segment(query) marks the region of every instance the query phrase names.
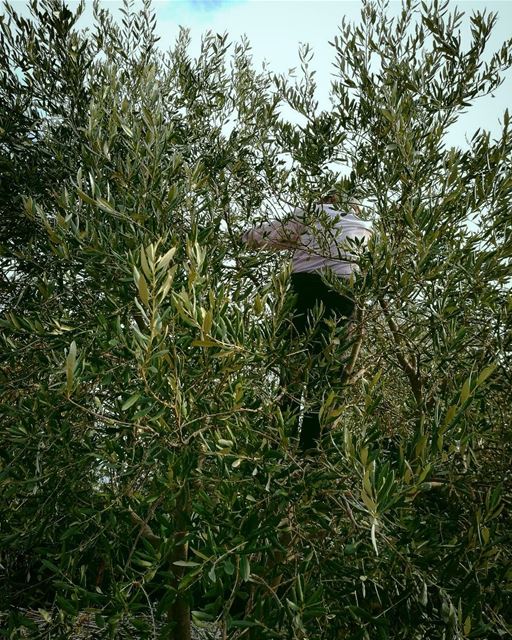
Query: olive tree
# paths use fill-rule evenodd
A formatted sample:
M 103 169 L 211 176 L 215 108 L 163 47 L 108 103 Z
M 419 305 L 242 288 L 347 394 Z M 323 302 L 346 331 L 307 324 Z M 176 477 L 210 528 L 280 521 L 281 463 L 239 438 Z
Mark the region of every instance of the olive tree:
M 330 110 L 319 109 L 309 47 L 300 49 L 301 75 L 297 80 L 254 68 L 248 41 L 232 44 L 226 35 L 204 34 L 198 57 L 190 57 L 190 34 L 184 29 L 169 52 L 158 50 L 154 14 L 148 1 L 139 12 L 125 2 L 120 23 L 95 2 L 96 30 L 91 34 L 75 29 L 78 16 L 57 0 L 31 0 L 32 21 L 20 18 L 11 6 L 1 24 L 2 88 L 2 167 L 32 177 L 3 190 L 0 205 L 13 222 L 2 228 L 2 262 L 10 290 L 2 299 L 1 563 L 9 632 L 14 637 L 32 624 L 19 607 L 39 608 L 49 633 L 69 634 L 83 611 L 91 613 L 104 636 L 191 638 L 191 624 L 219 623 L 225 638 L 499 638 L 510 630 L 510 472 L 509 358 L 510 354 L 510 137 L 508 112 L 498 139 L 479 129 L 467 146 L 446 148 L 446 132 L 478 97 L 494 91 L 512 63 L 509 42 L 484 62 L 483 52 L 497 17 L 478 14 L 468 17 L 442 3 L 405 4 L 397 18 L 389 18 L 385 3 L 364 1 L 359 24 L 343 22 L 332 42 L 335 65 Z M 240 240 L 247 226 L 284 213 L 288 204 L 308 208 L 342 174 L 346 195 L 359 197 L 375 230 L 367 251 L 358 251 L 360 273 L 348 283 L 325 276 L 332 287 L 355 298 L 357 311 L 348 334 L 333 325 L 320 367 L 305 359 L 305 339 L 290 340 L 286 331 L 292 303 L 287 255 L 251 252 Z M 319 406 L 324 436 L 317 457 L 301 457 L 291 422 L 280 406 L 282 367 L 319 377 L 314 393 L 304 401 Z M 465 50 L 458 33 L 463 20 L 471 22 L 471 41 Z M 344 359 L 344 379 L 333 376 Z

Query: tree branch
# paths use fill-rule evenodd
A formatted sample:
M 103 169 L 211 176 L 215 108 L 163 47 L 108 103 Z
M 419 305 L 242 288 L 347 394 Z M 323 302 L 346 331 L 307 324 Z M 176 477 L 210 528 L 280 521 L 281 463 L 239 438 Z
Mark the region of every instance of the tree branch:
M 398 327 L 390 312 L 386 302 L 381 296 L 378 300 L 391 333 L 396 347 L 396 354 L 399 364 L 406 375 L 410 383 L 412 391 L 418 405 L 422 403 L 423 394 L 422 391 L 422 383 L 421 376 L 419 372 L 419 367 L 413 365 L 402 351 L 403 341 Z

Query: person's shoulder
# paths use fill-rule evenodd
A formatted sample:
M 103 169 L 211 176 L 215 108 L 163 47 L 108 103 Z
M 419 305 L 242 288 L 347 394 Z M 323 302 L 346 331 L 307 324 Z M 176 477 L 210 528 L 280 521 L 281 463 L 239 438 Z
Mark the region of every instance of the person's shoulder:
M 331 218 L 337 220 L 341 220 L 347 216 L 348 212 L 340 209 L 338 209 L 331 205 L 327 205 L 319 205 L 319 210 L 324 212 Z
M 346 214 L 345 219 L 354 223 L 363 226 L 370 228 L 374 225 L 373 224 L 371 220 L 366 220 L 361 217 L 361 216 L 354 212 L 350 212 Z

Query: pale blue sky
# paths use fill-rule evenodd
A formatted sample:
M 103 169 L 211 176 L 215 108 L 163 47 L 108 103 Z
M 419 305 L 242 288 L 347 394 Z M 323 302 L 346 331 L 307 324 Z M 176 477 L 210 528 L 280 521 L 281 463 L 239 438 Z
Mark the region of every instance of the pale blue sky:
M 321 108 L 329 108 L 329 90 L 334 58 L 334 50 L 329 44 L 337 33 L 337 28 L 343 16 L 355 22 L 360 19 L 361 0 L 152 0 L 157 16 L 157 31 L 161 39 L 158 44 L 164 51 L 172 46 L 178 33 L 180 25 L 191 28 L 193 56 L 198 52 L 201 34 L 210 29 L 216 33 L 228 32 L 230 41 L 235 41 L 245 34 L 252 45 L 254 62 L 259 66 L 266 60 L 271 71 L 286 73 L 290 68 L 299 66 L 298 46 L 301 41 L 309 43 L 315 53 L 313 67 L 317 70 L 318 96 Z M 496 91 L 495 96 L 479 100 L 459 122 L 454 128 L 448 144 L 464 145 L 464 137 L 471 134 L 480 126 L 490 129 L 493 134 L 498 134 L 500 129 L 499 122 L 505 109 L 511 106 L 512 88 L 512 73 L 508 73 L 506 82 Z M 476 10 L 496 11 L 499 15 L 497 24 L 489 46 L 491 52 L 499 48 L 503 41 L 512 36 L 512 0 L 460 0 L 452 3 L 469 15 Z M 120 19 L 121 15 L 118 10 L 122 3 L 117 0 L 102 0 L 101 4 Z M 92 22 L 92 0 L 87 0 L 85 13 L 79 26 L 90 26 Z M 19 11 L 26 12 L 26 0 L 16 0 L 12 3 Z M 390 13 L 398 12 L 402 2 L 391 0 Z M 74 7 L 78 3 L 72 0 L 67 3 Z M 138 7 L 143 4 L 138 0 L 133 4 Z
M 165 49 L 173 40 L 181 24 L 190 28 L 194 46 L 198 47 L 201 33 L 209 29 L 218 33 L 228 32 L 231 40 L 236 40 L 245 33 L 251 43 L 255 62 L 260 63 L 267 59 L 270 69 L 276 72 L 284 72 L 293 67 L 299 66 L 298 51 L 299 42 L 309 42 L 315 53 L 313 67 L 317 70 L 318 96 L 321 108 L 329 108 L 328 94 L 335 56 L 333 47 L 329 43 L 336 34 L 343 15 L 352 21 L 360 21 L 361 0 L 156 0 L 158 32 L 162 39 L 159 44 Z M 508 73 L 506 81 L 496 92 L 494 97 L 487 97 L 478 101 L 453 128 L 448 143 L 464 145 L 464 138 L 483 126 L 496 135 L 500 132 L 499 122 L 505 109 L 512 107 L 512 73 Z M 456 5 L 469 16 L 474 11 L 488 11 L 498 12 L 498 21 L 489 44 L 489 51 L 494 51 L 507 39 L 512 37 L 512 0 L 491 1 L 475 0 L 464 0 L 450 3 Z M 402 2 L 391 0 L 390 13 L 399 13 Z M 113 1 L 106 4 L 113 6 Z

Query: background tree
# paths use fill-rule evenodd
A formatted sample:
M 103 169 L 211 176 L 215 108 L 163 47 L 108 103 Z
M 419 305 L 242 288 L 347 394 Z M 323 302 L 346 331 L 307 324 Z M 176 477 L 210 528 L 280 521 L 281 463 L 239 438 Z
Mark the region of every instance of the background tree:
M 150 3 L 137 13 L 125 2 L 121 26 L 95 2 L 96 31 L 91 35 L 74 29 L 78 16 L 57 0 L 32 0 L 32 20 L 21 19 L 8 4 L 1 25 L 3 182 L 1 205 L 10 222 L 2 228 L 2 263 L 6 292 L 2 300 L 1 561 L 8 636 L 17 637 L 32 624 L 20 607 L 40 608 L 50 634 L 66 637 L 83 610 L 92 611 L 103 634 L 116 637 L 129 622 L 132 636 L 189 639 L 191 617 L 198 625 L 217 620 L 230 638 L 495 638 L 510 633 L 510 442 L 510 247 L 511 139 L 507 112 L 499 140 L 479 130 L 467 148 L 445 148 L 445 133 L 470 103 L 498 86 L 511 63 L 510 42 L 483 63 L 483 53 L 496 16 L 471 15 L 472 41 L 464 51 L 458 33 L 464 15 L 438 2 L 417 6 L 405 1 L 400 17 L 390 20 L 384 3 L 364 2 L 360 25 L 343 23 L 333 43 L 337 68 L 330 111 L 318 111 L 308 48 L 301 49 L 302 76 L 296 81 L 254 69 L 247 41 L 231 47 L 226 36 L 205 34 L 199 56 L 192 60 L 186 30 L 167 54 L 158 51 Z M 289 344 L 282 338 L 288 315 L 288 268 L 279 255 L 254 256 L 239 243 L 242 230 L 291 204 L 306 207 L 349 166 L 347 189 L 366 203 L 377 232 L 352 286 L 359 317 L 347 345 L 333 326 L 317 397 L 327 434 L 321 455 L 311 464 L 297 456 L 297 441 L 277 405 L 279 366 L 303 367 L 301 343 Z M 327 373 L 342 356 L 349 358 L 344 386 Z M 285 104 L 295 112 L 295 119 L 283 117 Z

